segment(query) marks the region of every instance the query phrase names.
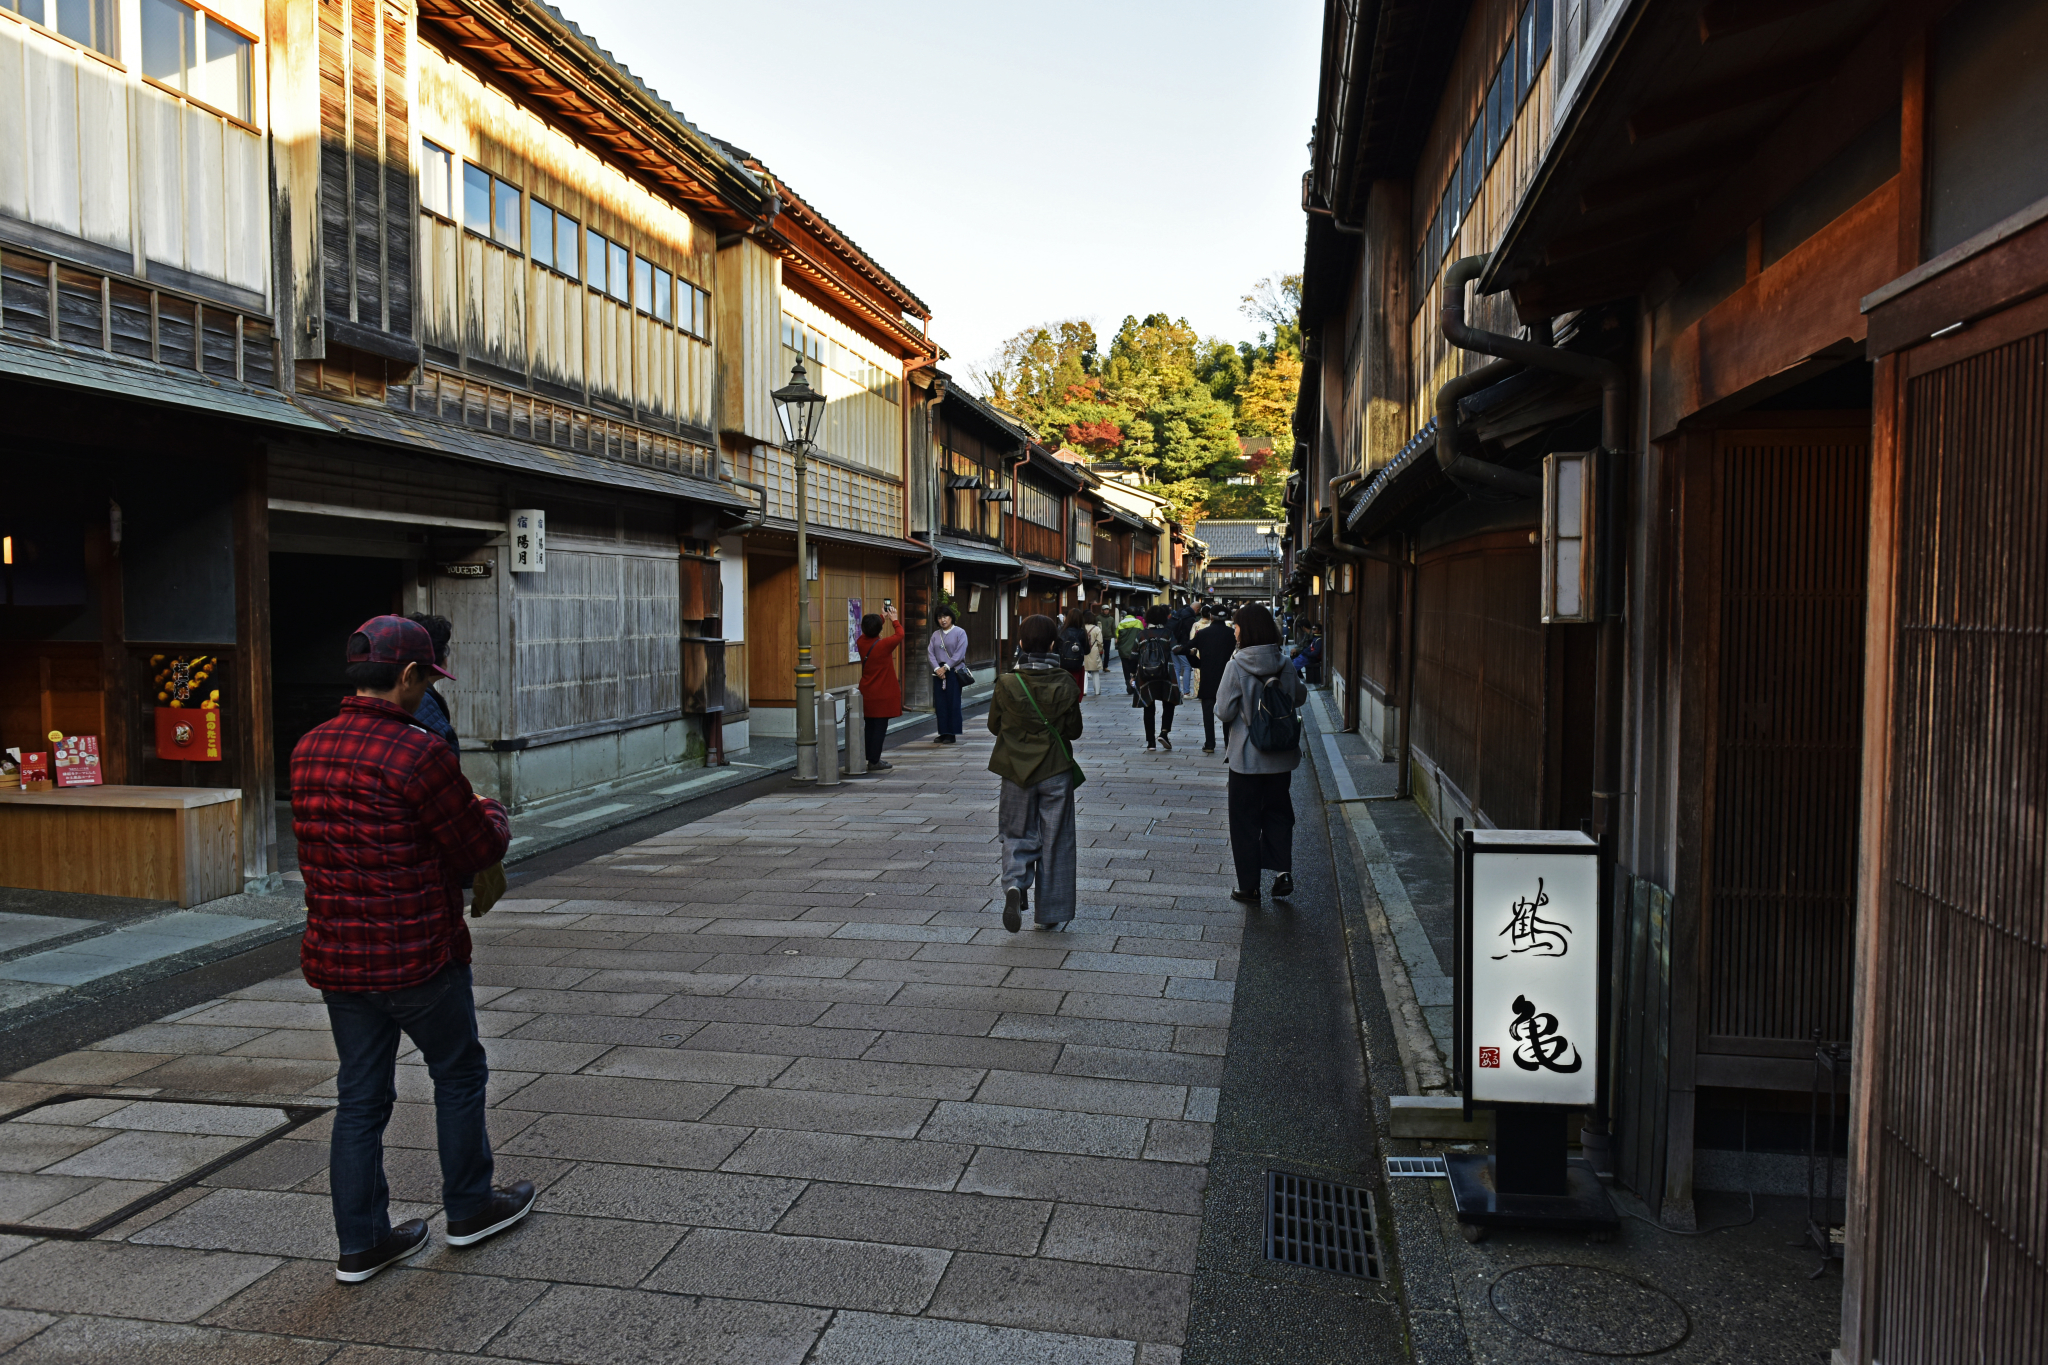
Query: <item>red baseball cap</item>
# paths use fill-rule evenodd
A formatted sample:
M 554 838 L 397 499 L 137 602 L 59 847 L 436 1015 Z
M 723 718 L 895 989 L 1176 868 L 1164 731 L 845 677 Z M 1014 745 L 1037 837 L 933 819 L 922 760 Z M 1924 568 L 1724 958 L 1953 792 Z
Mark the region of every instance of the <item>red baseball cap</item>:
M 393 615 L 381 615 L 364 622 L 351 637 L 346 662 L 351 664 L 366 662 L 403 664 L 416 662 L 440 677 L 453 680 L 455 676 L 435 662 L 432 641 L 424 627 L 406 618 Z M 357 637 L 367 641 L 366 651 L 352 648 Z

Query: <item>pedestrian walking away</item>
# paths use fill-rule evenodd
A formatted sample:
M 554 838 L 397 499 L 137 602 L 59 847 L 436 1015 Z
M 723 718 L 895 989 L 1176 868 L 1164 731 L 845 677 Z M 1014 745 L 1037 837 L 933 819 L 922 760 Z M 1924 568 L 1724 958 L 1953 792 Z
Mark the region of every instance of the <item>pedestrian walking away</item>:
M 1084 661 L 1084 678 L 1083 695 L 1101 696 L 1102 692 L 1102 680 L 1105 667 L 1105 640 L 1101 613 L 1090 612 L 1084 624 L 1089 637 L 1089 651 Z
M 988 768 L 1001 778 L 997 820 L 1003 849 L 1004 927 L 1014 933 L 1021 928 L 1023 912 L 1030 908 L 1040 929 L 1059 930 L 1076 914 L 1078 865 L 1074 794 L 1079 774 L 1071 755 L 1071 743 L 1083 734 L 1079 691 L 1054 651 L 1059 627 L 1052 617 L 1033 615 L 1019 625 L 1021 656 L 1017 671 L 999 679 L 988 711 L 987 728 L 997 737 Z
M 934 675 L 933 691 L 937 744 L 952 744 L 963 731 L 962 714 L 962 692 L 968 673 L 966 659 L 969 641 L 966 631 L 956 625 L 953 610 L 941 606 L 936 615 L 937 625 L 928 641 L 928 659 Z
M 1087 627 L 1090 617 L 1086 606 L 1077 604 L 1062 615 L 1057 636 L 1057 651 L 1060 664 L 1074 679 L 1077 695 L 1085 689 L 1085 664 L 1090 645 L 1090 639 Z
M 1135 684 L 1133 705 L 1143 710 L 1147 750 L 1163 747 L 1171 751 L 1170 730 L 1175 708 L 1181 699 L 1181 692 L 1174 674 L 1175 658 L 1173 637 L 1169 625 L 1169 609 L 1163 604 L 1155 604 L 1146 610 L 1147 626 L 1136 638 L 1129 662 Z M 1155 723 L 1155 705 L 1160 709 Z
M 1230 625 L 1223 620 L 1221 608 L 1212 604 L 1205 607 L 1200 627 L 1191 635 L 1186 654 L 1193 661 L 1198 677 L 1197 695 L 1201 706 L 1204 735 L 1203 753 L 1213 753 L 1216 747 L 1215 724 L 1215 702 L 1225 669 L 1236 648 L 1236 637 Z
M 1173 664 L 1176 680 L 1183 694 L 1194 691 L 1191 675 L 1192 664 L 1184 651 L 1190 640 L 1198 618 L 1195 610 L 1184 596 L 1178 598 L 1169 615 L 1168 621 L 1175 650 Z
M 1307 698 L 1307 687 L 1282 653 L 1277 624 L 1268 608 L 1252 603 L 1236 613 L 1237 650 L 1223 670 L 1214 711 L 1226 730 L 1228 824 L 1237 884 L 1230 894 L 1234 900 L 1255 904 L 1260 900 L 1263 869 L 1277 872 L 1271 892 L 1277 900 L 1291 895 L 1292 836 L 1295 818 L 1290 789 L 1292 772 L 1301 761 L 1301 724 L 1297 709 Z
M 866 770 L 870 772 L 888 771 L 894 766 L 881 759 L 889 721 L 903 714 L 902 688 L 894 657 L 905 638 L 895 607 L 888 605 L 883 616 L 870 613 L 862 617 L 861 636 L 856 646 L 861 662 L 860 690 L 865 717 L 864 738 Z M 881 635 L 885 620 L 892 633 L 885 638 Z
M 1134 655 L 1137 641 L 1144 629 L 1144 622 L 1136 615 L 1126 611 L 1116 623 L 1115 647 L 1126 690 L 1127 695 L 1135 695 Z
M 536 1188 L 528 1180 L 493 1189 L 494 1162 L 486 1130 L 487 1053 L 478 1035 L 461 880 L 501 862 L 511 839 L 507 815 L 498 801 L 475 796 L 450 746 L 414 720 L 432 678 L 453 676 L 435 663 L 432 639 L 421 625 L 395 615 L 366 621 L 347 641 L 345 676 L 356 692 L 342 701 L 340 715 L 304 735 L 291 756 L 291 805 L 308 910 L 300 962 L 306 982 L 322 992 L 338 1057 L 337 1102 L 330 1140 L 330 1194 L 340 1251 L 336 1279 L 357 1283 L 418 1252 L 429 1238 L 424 1220 L 390 1226 L 382 1140 L 396 1099 L 396 1053 L 401 1032 L 415 1044 L 433 1082 L 447 1240 L 457 1246 L 479 1242 L 521 1220 L 532 1208 Z

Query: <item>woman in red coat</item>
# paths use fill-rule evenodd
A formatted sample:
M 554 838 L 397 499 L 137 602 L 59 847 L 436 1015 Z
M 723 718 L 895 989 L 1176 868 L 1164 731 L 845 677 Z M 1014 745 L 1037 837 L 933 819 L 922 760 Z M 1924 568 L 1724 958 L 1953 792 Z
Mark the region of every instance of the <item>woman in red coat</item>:
M 887 771 L 894 766 L 881 759 L 889 721 L 903 713 L 901 681 L 896 667 L 895 655 L 905 639 L 895 607 L 884 609 L 892 634 L 886 638 L 880 637 L 885 617 L 869 613 L 861 619 L 861 636 L 856 645 L 862 665 L 859 687 L 864 705 L 866 769 L 870 772 Z

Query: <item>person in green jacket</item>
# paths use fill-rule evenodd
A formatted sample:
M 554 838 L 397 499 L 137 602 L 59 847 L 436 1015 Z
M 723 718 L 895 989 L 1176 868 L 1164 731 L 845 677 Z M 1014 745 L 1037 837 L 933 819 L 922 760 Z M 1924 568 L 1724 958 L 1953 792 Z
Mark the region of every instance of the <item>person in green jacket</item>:
M 1127 695 L 1135 692 L 1135 684 L 1132 674 L 1132 663 L 1138 639 L 1144 630 L 1144 622 L 1137 616 L 1126 610 L 1118 621 L 1116 633 L 1116 649 L 1125 682 Z
M 1070 746 L 1083 732 L 1079 690 L 1056 654 L 1058 623 L 1051 617 L 1033 614 L 1019 625 L 1021 657 L 1017 671 L 999 678 L 988 710 L 987 727 L 996 738 L 988 769 L 1001 777 L 998 820 L 1003 849 L 1004 927 L 1013 934 L 1020 929 L 1031 886 L 1036 883 L 1035 923 L 1043 930 L 1063 930 L 1077 911 L 1077 840 Z

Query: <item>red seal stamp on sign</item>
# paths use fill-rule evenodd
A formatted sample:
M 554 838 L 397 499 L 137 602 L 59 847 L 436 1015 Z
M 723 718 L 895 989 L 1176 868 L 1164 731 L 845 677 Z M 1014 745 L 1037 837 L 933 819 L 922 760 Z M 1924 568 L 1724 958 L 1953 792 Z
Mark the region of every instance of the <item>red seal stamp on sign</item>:
M 1482 1068 L 1492 1068 L 1496 1069 L 1500 1067 L 1500 1049 L 1496 1047 L 1482 1047 L 1478 1049 L 1479 1058 L 1478 1065 Z

